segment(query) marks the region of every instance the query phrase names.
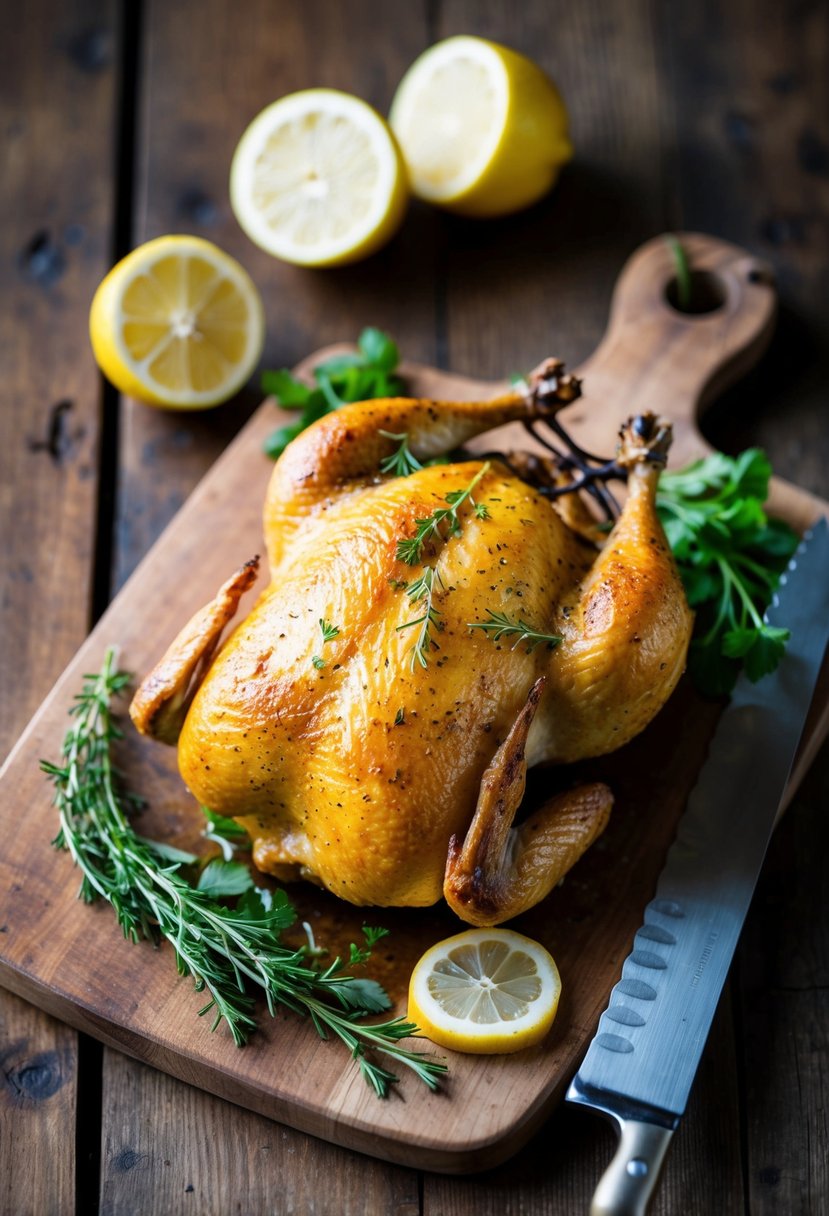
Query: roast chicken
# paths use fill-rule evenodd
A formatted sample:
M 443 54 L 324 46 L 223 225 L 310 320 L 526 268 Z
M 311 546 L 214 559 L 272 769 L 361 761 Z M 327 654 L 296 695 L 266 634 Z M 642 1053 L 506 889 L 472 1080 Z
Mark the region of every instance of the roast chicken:
M 628 469 L 628 498 L 608 536 L 574 495 L 552 498 L 528 479 L 534 461 L 518 454 L 437 462 L 478 434 L 514 420 L 553 416 L 580 388 L 557 361 L 548 361 L 524 388 L 478 404 L 392 398 L 345 406 L 317 422 L 292 442 L 274 467 L 263 515 L 271 581 L 245 620 L 221 644 L 221 635 L 257 574 L 258 558 L 244 564 L 190 622 L 139 688 L 130 710 L 138 730 L 177 746 L 181 777 L 201 804 L 240 821 L 252 836 L 254 864 L 283 881 L 306 877 L 355 905 L 431 905 L 443 895 L 462 920 L 484 926 L 510 919 L 542 899 L 606 826 L 613 798 L 598 782 L 561 793 L 516 822 L 528 766 L 599 756 L 623 745 L 648 724 L 672 692 L 684 668 L 693 620 L 655 509 L 656 484 L 670 441 L 669 427 L 650 415 L 633 419 L 622 429 L 617 464 Z M 403 443 L 410 456 L 403 475 L 380 471 Z

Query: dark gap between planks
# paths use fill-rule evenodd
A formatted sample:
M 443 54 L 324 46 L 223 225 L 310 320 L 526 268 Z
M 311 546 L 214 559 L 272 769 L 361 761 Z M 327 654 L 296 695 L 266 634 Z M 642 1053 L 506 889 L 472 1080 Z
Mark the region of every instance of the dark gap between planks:
M 120 34 L 115 70 L 119 73 L 113 153 L 113 211 L 111 261 L 113 265 L 131 249 L 133 226 L 133 198 L 135 167 L 140 54 L 143 8 L 142 0 L 122 0 L 116 19 Z M 77 1105 L 75 1202 L 77 1216 L 96 1216 L 100 1211 L 102 1150 L 103 1046 L 88 1036 L 78 1034 L 78 1101 Z M 120 397 L 118 391 L 102 378 L 96 532 L 91 593 L 90 626 L 95 625 L 110 601 L 113 562 L 113 528 L 118 479 Z
M 120 26 L 119 52 L 116 62 L 119 73 L 118 96 L 113 154 L 114 177 L 111 261 L 113 265 L 131 250 L 133 235 L 134 190 L 141 37 L 143 25 L 143 0 L 122 0 L 118 18 Z M 101 422 L 99 452 L 98 503 L 92 589 L 91 624 L 96 623 L 110 602 L 114 560 L 113 539 L 118 477 L 120 397 L 118 390 L 102 378 Z

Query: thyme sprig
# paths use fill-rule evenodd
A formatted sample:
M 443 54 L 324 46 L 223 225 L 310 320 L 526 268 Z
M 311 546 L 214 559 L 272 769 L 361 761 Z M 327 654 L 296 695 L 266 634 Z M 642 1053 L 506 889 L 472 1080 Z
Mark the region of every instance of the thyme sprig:
M 262 990 L 272 1017 L 278 1005 L 310 1017 L 320 1037 L 335 1036 L 348 1047 L 363 1076 L 379 1096 L 385 1096 L 398 1077 L 365 1054 L 375 1051 L 410 1069 L 434 1090 L 446 1066 L 434 1058 L 403 1048 L 399 1041 L 419 1031 L 402 1017 L 367 1026 L 360 1018 L 389 1008 L 390 1000 L 379 983 L 344 973 L 345 963 L 338 957 L 323 971 L 309 965 L 306 949 L 295 950 L 281 943 L 279 933 L 295 921 L 295 912 L 283 890 L 274 892 L 268 909 L 254 890 L 247 889 L 233 908 L 217 903 L 208 891 L 193 888 L 181 873 L 183 853 L 142 840 L 131 827 L 127 811 L 138 800 L 121 790 L 111 754 L 112 744 L 122 736 L 110 706 L 113 698 L 123 691 L 130 677 L 116 669 L 114 651 L 109 649 L 100 672 L 88 676 L 71 710 L 73 721 L 65 737 L 61 763 L 41 762 L 53 783 L 61 828 L 53 844 L 68 851 L 83 874 L 79 896 L 89 903 L 102 899 L 111 904 L 126 938 L 131 942 L 168 940 L 173 949 L 179 973 L 192 977 L 197 992 L 205 991 L 210 998 L 198 1014 L 213 1013 L 212 1030 L 224 1020 L 237 1046 L 243 1045 L 256 1025 L 250 985 Z M 368 930 L 365 947 L 351 948 L 361 963 L 367 960 L 378 931 Z
M 340 628 L 320 617 L 319 624 L 321 632 L 323 645 L 339 636 L 340 632 Z M 325 660 L 319 655 L 316 654 L 312 656 L 312 664 L 316 670 L 322 670 L 325 666 Z
M 441 539 L 460 534 L 462 526 L 458 509 L 469 499 L 477 518 L 484 519 L 490 517 L 486 505 L 482 503 L 476 504 L 471 493 L 491 468 L 491 463 L 487 460 L 465 488 L 447 493 L 444 500 L 449 505 L 437 509 L 429 516 L 415 520 L 415 532 L 413 536 L 399 541 L 396 552 L 397 559 L 408 565 L 417 565 L 421 560 L 424 546 L 430 539 Z
M 562 636 L 537 631 L 521 619 L 511 620 L 506 614 L 487 609 L 489 620 L 482 622 L 469 622 L 468 627 L 472 629 L 480 629 L 487 633 L 496 641 L 503 637 L 515 636 L 516 640 L 513 649 L 523 642 L 527 642 L 527 654 L 533 651 L 539 644 L 546 643 L 550 649 L 562 642 Z
M 398 447 L 395 452 L 383 459 L 380 464 L 380 470 L 384 473 L 389 473 L 399 477 L 406 476 L 423 468 L 421 462 L 414 456 L 409 447 L 409 437 L 407 432 L 397 433 L 380 430 L 379 434 L 398 443 Z
M 439 646 L 432 635 L 432 630 L 438 631 L 443 627 L 440 620 L 441 612 L 432 604 L 436 583 L 442 588 L 443 584 L 439 574 L 434 567 L 426 567 L 419 578 L 407 586 L 407 594 L 412 603 L 423 603 L 423 610 L 421 615 L 396 627 L 397 632 L 420 626 L 416 640 L 410 650 L 410 669 L 413 673 L 417 664 L 424 668 L 428 667 L 428 656 L 432 649 L 438 650 Z

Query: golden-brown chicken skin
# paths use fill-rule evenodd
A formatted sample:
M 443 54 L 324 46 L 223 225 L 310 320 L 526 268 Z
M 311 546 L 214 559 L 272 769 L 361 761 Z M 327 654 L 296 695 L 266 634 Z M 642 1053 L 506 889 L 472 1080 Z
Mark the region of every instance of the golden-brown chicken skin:
M 430 465 L 401 478 L 378 471 L 403 434 L 420 462 L 454 449 L 477 433 L 546 408 L 538 394 L 515 393 L 487 403 L 441 403 L 395 399 L 343 407 L 296 438 L 275 467 L 264 512 L 272 580 L 249 615 L 213 656 L 229 608 L 251 581 L 248 563 L 183 632 L 137 694 L 131 711 L 140 730 L 177 742 L 183 781 L 203 805 L 241 820 L 253 838 L 255 865 L 283 879 L 307 877 L 359 905 L 429 905 L 445 895 L 461 917 L 479 925 L 505 920 L 541 899 L 605 826 L 612 798 L 604 785 L 587 786 L 546 804 L 517 829 L 512 826 L 529 764 L 599 755 L 620 746 L 645 726 L 669 696 L 684 666 L 692 620 L 654 506 L 655 487 L 666 438 L 653 424 L 650 444 L 630 431 L 624 451 L 631 468 L 630 492 L 622 514 L 600 552 L 542 495 L 497 458 Z M 398 545 L 475 481 L 474 488 L 408 565 L 399 558 Z M 492 612 L 561 642 L 494 636 Z M 412 597 L 411 584 L 430 570 L 432 619 L 423 621 L 429 601 Z M 560 404 L 574 383 L 560 372 L 547 380 L 547 392 Z

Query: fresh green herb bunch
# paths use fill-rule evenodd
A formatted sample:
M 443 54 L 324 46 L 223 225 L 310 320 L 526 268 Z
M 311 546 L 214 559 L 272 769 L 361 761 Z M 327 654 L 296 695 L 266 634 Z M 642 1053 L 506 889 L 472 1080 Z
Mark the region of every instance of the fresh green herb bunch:
M 661 474 L 656 506 L 678 565 L 689 603 L 697 611 L 695 633 L 690 649 L 689 667 L 696 686 L 708 696 L 729 694 L 742 667 L 753 682 L 774 670 L 783 654 L 789 631 L 767 625 L 762 618 L 781 574 L 797 546 L 799 537 L 782 521 L 767 517 L 764 508 L 772 468 L 762 451 L 754 447 L 733 458 L 717 453 L 675 472 Z
M 264 450 L 273 459 L 278 458 L 293 439 L 314 422 L 344 404 L 378 398 L 401 396 L 404 390 L 402 380 L 395 374 L 399 361 L 398 347 L 390 337 L 377 328 L 365 328 L 359 336 L 357 352 L 337 355 L 318 364 L 313 371 L 316 387 L 311 387 L 296 378 L 286 369 L 264 372 L 261 381 L 262 391 L 275 397 L 283 408 L 301 410 L 298 422 L 277 428 L 265 441 Z
M 323 970 L 308 964 L 308 949 L 293 949 L 280 942 L 279 934 L 295 921 L 295 912 L 283 890 L 261 897 L 246 866 L 239 862 L 212 860 L 202 872 L 197 889 L 187 881 L 181 869 L 198 861 L 194 855 L 139 837 L 129 822 L 127 808 L 138 800 L 120 790 L 111 755 L 112 744 L 121 737 L 110 703 L 126 687 L 129 677 L 115 668 L 114 651 L 108 650 L 100 673 L 89 675 L 72 709 L 73 722 L 64 739 L 62 763 L 41 762 L 53 782 L 61 828 L 53 844 L 69 851 L 82 873 L 80 896 L 88 903 L 102 898 L 111 904 L 127 940 L 170 941 L 180 974 L 192 976 L 196 990 L 210 996 L 199 1015 L 213 1012 L 212 1030 L 225 1021 L 237 1045 L 242 1046 L 256 1026 L 250 984 L 262 990 L 272 1017 L 278 1004 L 310 1017 L 321 1038 L 333 1034 L 346 1045 L 365 1079 L 383 1097 L 399 1078 L 365 1054 L 374 1051 L 412 1069 L 430 1088 L 436 1088 L 445 1066 L 434 1058 L 403 1048 L 398 1041 L 416 1033 L 418 1028 L 401 1017 L 368 1026 L 361 1019 L 388 1009 L 391 1001 L 378 982 L 344 973 L 345 965 L 366 963 L 383 930 L 364 928 L 365 946 L 352 946 L 347 964 L 338 958 Z M 232 855 L 229 823 L 215 816 L 209 822 L 210 836 L 222 835 Z M 216 901 L 231 896 L 238 900 L 233 908 Z

